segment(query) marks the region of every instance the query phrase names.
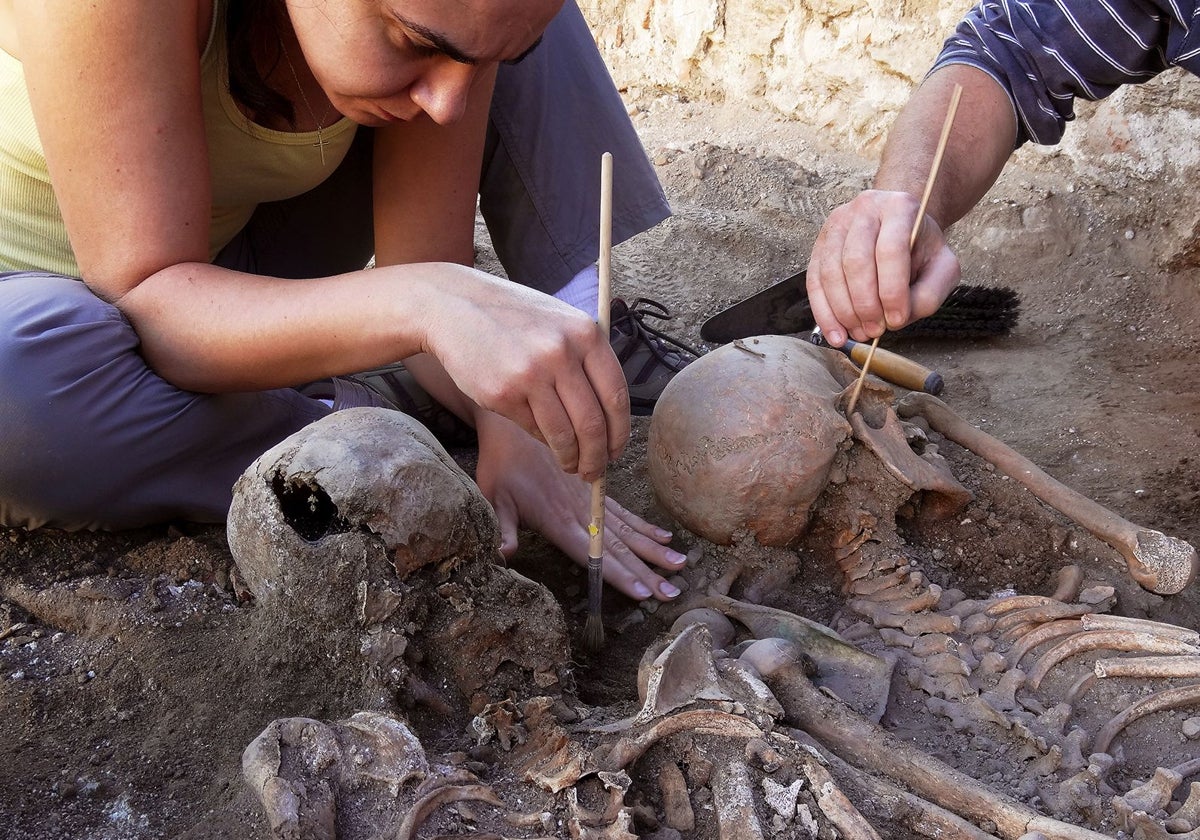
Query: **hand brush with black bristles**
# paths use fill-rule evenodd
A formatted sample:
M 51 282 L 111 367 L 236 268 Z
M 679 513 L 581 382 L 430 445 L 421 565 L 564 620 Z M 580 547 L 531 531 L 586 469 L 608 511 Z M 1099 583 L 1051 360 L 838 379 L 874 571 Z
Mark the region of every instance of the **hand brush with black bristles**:
M 816 324 L 807 295 L 804 271 L 768 286 L 710 316 L 700 327 L 700 337 L 709 342 L 722 343 L 758 335 L 792 335 L 811 330 Z M 961 284 L 949 294 L 935 313 L 886 335 L 944 338 L 975 338 L 1007 334 L 1016 325 L 1020 307 L 1016 292 L 1008 288 Z
M 895 337 L 946 338 L 966 338 L 1005 335 L 1014 328 L 1018 320 L 1020 309 L 1019 297 L 1012 288 L 971 285 L 961 285 L 956 287 L 934 313 L 888 334 Z

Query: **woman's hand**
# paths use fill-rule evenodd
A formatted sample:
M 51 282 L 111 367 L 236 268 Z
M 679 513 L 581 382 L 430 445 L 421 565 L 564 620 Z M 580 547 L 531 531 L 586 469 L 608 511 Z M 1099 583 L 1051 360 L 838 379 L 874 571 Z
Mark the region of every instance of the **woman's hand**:
M 959 261 L 948 246 L 942 230 L 930 216 L 924 218 L 914 246 L 910 250 L 910 239 L 919 201 L 907 192 L 867 190 L 832 212 L 816 238 L 807 272 L 807 290 L 814 317 L 829 343 L 840 347 L 848 336 L 863 342 L 879 336 L 887 329 L 894 330 L 934 313 L 960 279 Z
M 427 300 L 424 349 L 436 357 L 463 393 L 481 408 L 500 414 L 547 444 L 562 470 L 589 481 L 599 478 L 608 462 L 621 454 L 630 434 L 628 385 L 606 337 L 586 314 L 552 297 L 462 266 L 433 263 L 439 271 L 456 273 L 439 284 L 438 293 Z
M 577 563 L 586 564 L 589 544 L 587 529 L 590 522 L 590 484 L 557 468 L 547 448 L 531 438 L 514 424 L 497 415 L 482 413 L 476 419 L 480 443 L 476 480 L 485 497 L 491 502 L 500 522 L 502 538 L 501 552 L 507 557 L 516 552 L 518 528 L 523 525 L 539 532 Z M 604 548 L 604 579 L 627 596 L 640 600 L 652 597 L 665 601 L 677 596 L 680 592 L 647 564 L 652 564 L 670 573 L 683 567 L 685 556 L 665 546 L 672 534 L 648 523 L 611 499 L 606 500 Z

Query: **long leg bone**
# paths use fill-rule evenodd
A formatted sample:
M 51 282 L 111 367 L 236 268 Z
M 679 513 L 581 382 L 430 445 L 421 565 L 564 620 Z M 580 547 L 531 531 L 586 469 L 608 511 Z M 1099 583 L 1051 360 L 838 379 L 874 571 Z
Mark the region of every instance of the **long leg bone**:
M 941 401 L 927 394 L 910 393 L 897 402 L 896 411 L 903 417 L 921 416 L 940 433 L 983 458 L 1020 483 L 1041 500 L 1050 505 L 1114 548 L 1125 558 L 1130 575 L 1143 587 L 1158 594 L 1177 594 L 1195 578 L 1200 568 L 1200 559 L 1194 547 L 1184 541 L 1132 523 L 1057 481 L 1024 457 L 993 437 L 967 423 Z
M 788 721 L 855 764 L 904 781 L 909 787 L 943 807 L 972 819 L 994 822 L 1004 840 L 1016 840 L 1030 831 L 1040 831 L 1055 840 L 1101 840 L 1104 835 L 1043 816 L 1024 805 L 991 790 L 979 782 L 913 747 L 818 691 L 793 659 L 794 653 L 783 640 L 765 640 L 748 649 L 742 656 L 757 667 L 775 691 L 786 712 Z

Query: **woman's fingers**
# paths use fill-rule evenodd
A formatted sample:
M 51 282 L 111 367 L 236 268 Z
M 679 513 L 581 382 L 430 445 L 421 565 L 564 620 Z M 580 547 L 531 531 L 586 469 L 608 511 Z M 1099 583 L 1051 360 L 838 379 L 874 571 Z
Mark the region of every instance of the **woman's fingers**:
M 604 572 L 606 581 L 627 595 L 640 600 L 652 597 L 663 601 L 673 599 L 681 593 L 679 589 L 647 565 L 647 560 L 671 574 L 684 567 L 686 556 L 667 547 L 661 540 L 661 535 L 667 533 L 628 511 L 612 500 L 606 499 Z

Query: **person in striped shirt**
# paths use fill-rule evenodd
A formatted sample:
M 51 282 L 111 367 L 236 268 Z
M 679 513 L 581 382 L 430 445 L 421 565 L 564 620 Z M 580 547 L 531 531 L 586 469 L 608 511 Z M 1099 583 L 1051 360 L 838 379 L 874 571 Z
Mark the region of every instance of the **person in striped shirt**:
M 1144 82 L 1173 66 L 1200 75 L 1200 3 L 1187 0 L 984 0 L 970 11 L 947 40 L 928 75 L 900 113 L 890 133 L 873 186 L 830 213 L 815 242 L 807 274 L 808 293 L 816 321 L 832 345 L 841 346 L 847 337 L 868 340 L 933 313 L 960 279 L 959 262 L 945 240 L 945 230 L 965 215 L 994 183 L 1012 152 L 1026 142 L 1053 144 L 1061 139 L 1077 98 L 1097 101 L 1124 85 Z M 918 237 L 911 250 L 909 240 L 954 86 L 962 86 L 960 102 Z

